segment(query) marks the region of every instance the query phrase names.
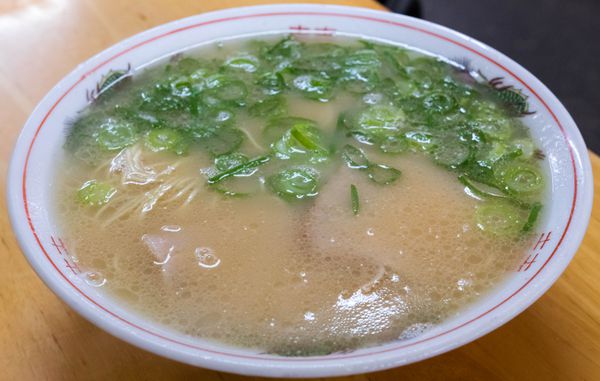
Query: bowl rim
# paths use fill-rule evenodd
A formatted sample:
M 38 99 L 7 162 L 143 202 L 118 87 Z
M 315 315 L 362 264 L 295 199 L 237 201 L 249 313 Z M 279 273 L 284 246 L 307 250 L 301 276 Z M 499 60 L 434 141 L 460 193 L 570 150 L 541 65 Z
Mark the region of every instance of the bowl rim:
M 428 358 L 455 348 L 480 337 L 503 324 L 521 312 L 538 299 L 555 281 L 568 265 L 584 235 L 585 229 L 571 230 L 568 249 L 562 248 L 568 254 L 559 262 L 555 262 L 554 271 L 546 277 L 544 282 L 523 298 L 515 303 L 510 313 L 500 316 L 488 315 L 498 307 L 506 302 L 530 284 L 556 254 L 571 224 L 573 217 L 577 217 L 576 223 L 585 227 L 589 220 L 593 195 L 593 182 L 591 169 L 584 142 L 571 117 L 554 95 L 536 78 L 514 61 L 494 49 L 463 34 L 427 21 L 387 12 L 355 7 L 315 4 L 280 4 L 233 8 L 201 14 L 163 24 L 123 40 L 87 60 L 62 79 L 44 98 L 33 111 L 17 140 L 9 168 L 7 187 L 7 198 L 11 223 L 23 252 L 34 269 L 49 287 L 79 313 L 108 332 L 137 346 L 166 357 L 195 365 L 231 372 L 256 375 L 301 377 L 341 375 L 383 369 Z M 30 153 L 39 131 L 50 114 L 67 93 L 87 77 L 114 59 L 146 43 L 180 31 L 219 21 L 237 20 L 283 14 L 296 15 L 325 15 L 329 17 L 347 17 L 396 25 L 422 32 L 460 46 L 488 60 L 509 73 L 537 97 L 549 112 L 565 137 L 574 170 L 574 194 L 568 223 L 556 247 L 546 261 L 528 281 L 518 290 L 492 309 L 448 331 L 417 341 L 376 352 L 336 356 L 332 355 L 321 358 L 270 358 L 217 352 L 202 348 L 198 349 L 211 353 L 211 357 L 193 356 L 165 347 L 160 347 L 144 338 L 146 333 L 173 342 L 171 338 L 150 331 L 127 321 L 100 305 L 69 281 L 53 263 L 36 233 L 29 214 L 26 193 L 26 172 Z M 488 326 L 475 332 L 471 332 L 461 341 L 412 355 L 405 359 L 371 359 L 389 353 L 427 341 L 457 330 L 482 317 L 489 318 Z M 75 295 L 73 290 L 67 291 L 62 283 L 31 257 L 40 254 L 40 248 L 53 267 L 82 295 Z M 113 322 L 99 318 L 97 309 L 90 308 L 85 299 L 131 327 L 119 327 Z M 522 80 L 508 68 L 487 55 L 501 56 L 512 67 L 522 70 L 531 77 L 531 82 Z M 89 67 L 100 57 L 107 55 L 111 51 L 114 55 L 85 71 L 75 83 L 69 86 L 66 80 Z M 46 105 L 54 102 L 37 128 L 29 144 L 25 132 L 35 128 L 35 117 L 41 113 L 46 113 Z M 544 94 L 544 98 L 555 104 L 556 115 L 534 89 Z M 367 358 L 371 361 L 362 365 L 356 358 Z M 30 228 L 38 248 L 25 230 Z M 197 18 L 209 20 L 186 25 Z M 584 183 L 578 185 L 578 168 Z M 561 120 L 570 128 L 568 137 Z M 27 222 L 23 225 L 23 206 Z M 140 43 L 135 41 L 143 37 L 148 37 Z M 57 92 L 65 92 L 57 99 Z M 576 216 L 575 203 L 579 204 Z M 189 344 L 174 341 L 184 346 Z M 143 332 L 132 332 L 132 328 Z M 468 45 L 476 45 L 477 49 Z

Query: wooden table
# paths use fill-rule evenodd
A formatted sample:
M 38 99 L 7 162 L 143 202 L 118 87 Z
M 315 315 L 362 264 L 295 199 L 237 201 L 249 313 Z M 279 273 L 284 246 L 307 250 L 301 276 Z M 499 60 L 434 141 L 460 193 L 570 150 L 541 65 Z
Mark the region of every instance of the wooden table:
M 115 0 L 3 0 L 0 4 L 0 237 L 0 380 L 139 380 L 195 379 L 210 380 L 243 380 L 248 378 L 191 367 L 147 353 L 115 338 L 97 328 L 79 316 L 56 297 L 36 276 L 22 255 L 10 228 L 5 203 L 5 176 L 13 144 L 23 124 L 35 105 L 52 86 L 78 63 L 121 39 L 153 26 L 183 17 L 219 8 L 273 2 L 268 0 L 225 0 L 203 1 L 139 0 L 135 1 Z M 597 197 L 588 231 L 581 248 L 563 276 L 537 303 L 505 326 L 470 344 L 435 358 L 400 368 L 382 372 L 343 378 L 347 380 L 505 380 L 509 379 L 538 380 L 567 379 L 600 381 L 600 212 Z M 382 8 L 372 0 L 327 0 L 332 3 Z M 596 182 L 596 194 L 600 196 L 600 157 L 591 154 Z

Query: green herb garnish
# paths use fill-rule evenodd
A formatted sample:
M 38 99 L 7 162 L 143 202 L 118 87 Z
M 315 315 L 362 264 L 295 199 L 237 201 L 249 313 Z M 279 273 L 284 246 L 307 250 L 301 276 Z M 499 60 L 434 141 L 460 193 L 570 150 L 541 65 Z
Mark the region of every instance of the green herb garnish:
M 359 201 L 359 197 L 357 189 L 355 185 L 351 183 L 350 188 L 351 201 L 352 211 L 354 215 L 358 215 L 360 207 Z
M 308 198 L 316 196 L 318 187 L 318 173 L 315 169 L 307 167 L 302 167 L 296 168 L 285 169 L 267 179 L 268 183 L 273 191 L 282 198 L 288 200 L 296 200 Z
M 98 182 L 95 180 L 89 180 L 82 185 L 82 187 L 78 190 L 77 194 L 79 201 L 86 205 L 91 206 L 98 206 L 103 205 L 109 202 L 114 195 L 116 194 L 117 190 L 109 184 Z
M 225 179 L 247 171 L 250 169 L 255 168 L 268 162 L 272 158 L 269 156 L 262 156 L 246 162 L 233 167 L 227 170 L 209 178 L 208 181 L 209 184 L 215 184 Z
M 535 225 L 539 216 L 539 214 L 542 208 L 542 204 L 538 202 L 537 202 L 532 205 L 528 218 L 522 229 L 522 232 L 526 233 L 532 230 L 532 229 Z
M 520 117 L 530 114 L 527 94 L 498 78 L 487 80 L 482 75 L 473 76 L 439 59 L 417 54 L 400 47 L 362 40 L 358 45 L 300 40 L 291 35 L 274 42 L 260 41 L 249 42 L 242 52 L 219 58 L 174 56 L 166 66 L 149 69 L 139 80 L 128 80 L 130 71 L 109 71 L 99 84 L 91 99 L 92 105 L 71 121 L 64 148 L 75 158 L 93 167 L 107 164 L 122 150 L 159 152 L 161 157 L 201 152 L 200 158 L 214 161 L 214 174 L 207 180 L 212 189 L 228 196 L 250 195 L 268 189 L 286 200 L 311 199 L 339 163 L 364 173 L 370 181 L 380 185 L 397 184 L 401 171 L 376 160 L 383 154 L 396 156 L 412 153 L 428 157 L 442 168 L 455 174 L 458 180 L 481 201 L 476 217 L 484 231 L 495 230 L 486 223 L 497 218 L 500 226 L 519 225 L 520 234 L 531 232 L 540 218 L 542 196 L 546 183 L 540 160 L 544 158 Z M 111 199 L 111 187 L 100 183 L 79 190 L 81 202 L 97 205 Z M 315 104 L 315 112 L 329 112 L 322 103 L 337 99 L 347 107 L 337 115 L 304 118 L 299 106 L 303 102 Z M 261 169 L 261 176 L 253 176 L 258 167 L 269 161 L 273 163 Z M 354 184 L 350 190 L 353 204 L 358 195 Z M 337 126 L 325 125 L 337 117 Z M 185 179 L 174 184 L 189 184 L 192 180 Z M 172 178 L 159 180 L 171 185 Z

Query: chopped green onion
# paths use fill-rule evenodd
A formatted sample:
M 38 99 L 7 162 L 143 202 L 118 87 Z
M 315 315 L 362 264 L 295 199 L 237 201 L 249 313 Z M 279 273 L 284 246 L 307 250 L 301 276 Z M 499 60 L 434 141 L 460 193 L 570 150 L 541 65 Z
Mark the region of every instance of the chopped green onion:
M 392 135 L 387 137 L 380 143 L 379 147 L 383 153 L 395 154 L 404 152 L 408 150 L 409 148 L 408 140 L 404 136 L 400 135 Z
M 476 217 L 481 229 L 498 235 L 523 234 L 534 229 L 541 209 L 541 194 L 547 181 L 538 159 L 542 159 L 526 125 L 517 118 L 529 110 L 526 95 L 496 78 L 487 83 L 460 73 L 439 59 L 422 56 L 401 48 L 365 41 L 359 47 L 343 43 L 306 41 L 291 35 L 278 41 L 261 40 L 249 42 L 239 51 L 231 54 L 194 58 L 178 55 L 171 57 L 168 64 L 135 81 L 122 82 L 132 74 L 129 70 L 111 71 L 103 77 L 92 95 L 94 103 L 71 123 L 64 146 L 75 159 L 96 167 L 121 150 L 134 144 L 143 144 L 146 151 L 185 154 L 190 147 L 215 161 L 208 178 L 208 187 L 227 196 L 244 196 L 267 190 L 289 200 L 313 197 L 337 164 L 361 171 L 372 181 L 381 185 L 397 183 L 401 170 L 368 160 L 382 154 L 398 154 L 409 151 L 429 155 L 432 160 L 457 176 L 467 194 L 481 199 Z M 331 109 L 338 116 L 335 132 L 313 120 L 289 116 L 296 108 L 291 103 L 303 97 L 322 102 L 346 93 L 354 93 L 345 110 Z M 81 203 L 102 206 L 117 192 L 109 185 L 90 180 L 78 192 Z M 350 183 L 351 206 L 355 216 L 360 211 L 357 187 Z M 258 139 L 240 126 L 247 121 L 251 126 L 261 122 L 264 126 Z M 258 150 L 262 156 L 251 159 L 241 153 L 240 147 Z M 341 162 L 330 157 L 338 149 Z M 260 166 L 272 159 L 276 163 Z
M 317 123 L 309 119 L 297 117 L 278 117 L 268 121 L 268 122 L 262 131 L 262 138 L 265 143 L 270 144 L 280 139 L 285 133 L 294 128 L 305 128 L 318 130 L 318 126 Z
M 500 114 L 492 118 L 481 120 L 477 120 L 471 123 L 473 126 L 483 133 L 494 139 L 504 141 L 508 140 L 511 136 L 513 127 L 511 125 L 511 121 L 507 119 L 503 119 L 502 115 Z
M 119 122 L 112 119 L 110 119 L 102 125 L 102 129 L 99 133 L 97 138 L 98 142 L 103 149 L 110 151 L 119 150 L 133 144 L 138 139 L 136 131 L 132 124 Z
M 233 153 L 229 154 L 225 154 L 217 156 L 214 161 L 216 169 L 222 172 L 226 171 L 235 167 L 243 164 L 249 161 L 246 155 L 239 153 Z
M 426 111 L 445 114 L 450 112 L 454 110 L 457 106 L 457 102 L 455 98 L 451 95 L 440 92 L 435 92 L 425 97 L 423 101 L 423 105 Z
M 191 96 L 192 92 L 192 84 L 189 79 L 188 77 L 181 77 L 171 83 L 172 93 L 180 97 L 187 97 Z
M 451 141 L 449 142 L 442 142 L 433 152 L 433 157 L 435 161 L 439 164 L 450 167 L 455 167 L 460 165 L 468 159 L 470 154 L 470 150 L 468 146 L 464 143 L 456 141 Z
M 269 161 L 272 158 L 269 156 L 262 156 L 236 166 L 228 170 L 211 177 L 207 180 L 209 184 L 214 184 L 219 182 L 225 179 L 240 173 L 247 171 L 248 169 L 255 168 Z
M 404 136 L 408 141 L 410 145 L 418 149 L 423 151 L 427 151 L 434 146 L 433 141 L 433 137 L 431 133 L 422 131 L 407 131 Z
M 216 184 L 212 184 L 211 188 L 224 195 L 230 197 L 245 197 L 257 192 L 260 188 L 260 184 L 257 178 L 249 178 L 249 176 L 253 175 L 257 168 L 253 167 L 245 170 L 241 170 L 232 176 Z M 224 172 L 241 165 L 246 164 L 249 160 L 244 154 L 236 153 L 220 155 L 215 158 L 215 168 L 220 171 Z
M 187 145 L 182 135 L 178 130 L 169 128 L 162 128 L 160 129 L 155 129 L 149 132 L 146 137 L 146 146 L 155 152 L 170 151 L 180 154 L 184 154 Z
M 512 194 L 530 194 L 535 193 L 541 190 L 543 186 L 543 177 L 535 167 L 525 164 L 517 164 L 509 166 L 502 171 L 501 172 L 501 178 L 508 192 Z
M 514 204 L 522 208 L 528 208 L 531 206 L 527 203 L 512 197 L 509 197 L 503 194 L 498 194 L 487 191 L 477 186 L 465 175 L 461 174 L 458 178 L 460 182 L 464 185 L 475 195 L 482 198 L 486 198 L 499 200 L 503 200 Z
M 375 164 L 370 162 L 362 150 L 348 144 L 344 146 L 342 153 L 342 157 L 347 164 L 349 168 L 362 170 L 366 170 L 369 179 L 381 185 L 387 185 L 396 181 L 401 174 L 401 171 L 383 164 Z
M 303 146 L 308 150 L 319 151 L 327 151 L 322 147 L 313 139 L 309 135 L 310 131 L 306 131 L 308 130 L 299 126 L 294 126 L 290 131 L 291 135 Z
M 370 163 L 362 150 L 351 145 L 348 144 L 343 147 L 342 153 L 342 157 L 349 167 L 355 169 L 365 169 L 369 167 Z
M 501 194 L 497 194 L 486 191 L 483 190 L 474 185 L 470 179 L 466 176 L 463 174 L 458 176 L 459 181 L 464 185 L 469 188 L 470 191 L 475 195 L 481 197 L 488 197 L 495 198 L 504 199 L 507 197 Z
M 535 225 L 539 216 L 539 214 L 542 208 L 542 204 L 538 202 L 534 203 L 531 209 L 527 220 L 522 229 L 523 232 L 526 233 L 530 231 Z
M 206 79 L 206 85 L 209 90 L 209 94 L 212 95 L 221 101 L 232 102 L 242 104 L 248 94 L 247 87 L 243 81 L 231 78 L 221 74 L 216 74 Z
M 230 153 L 239 148 L 243 141 L 244 137 L 243 132 L 236 128 L 226 127 L 219 128 L 204 139 L 199 141 L 200 145 L 213 155 L 220 155 Z
M 256 71 L 258 66 L 258 61 L 256 57 L 249 55 L 243 55 L 239 56 L 229 57 L 225 62 L 225 65 L 229 67 L 235 69 L 239 69 L 251 73 Z
M 318 194 L 317 190 L 318 186 L 318 172 L 312 168 L 306 167 L 302 167 L 296 168 L 285 169 L 275 175 L 268 178 L 268 183 L 273 191 L 279 196 L 287 200 L 291 200 L 302 199 L 316 196 Z
M 478 207 L 476 211 L 476 223 L 479 229 L 485 232 L 498 236 L 513 237 L 520 234 L 526 222 L 523 210 L 509 203 L 496 201 L 492 202 L 487 202 L 483 205 Z
M 227 178 L 215 184 L 210 184 L 209 187 L 213 190 L 227 197 L 244 197 L 249 196 L 258 192 L 262 189 L 262 184 L 260 180 L 257 176 L 251 176 L 256 169 L 257 168 L 251 168 L 243 176 L 242 173 Z
M 404 112 L 400 109 L 390 105 L 374 105 L 361 112 L 351 124 L 352 130 L 363 134 L 367 137 L 378 140 L 382 140 L 391 135 L 396 135 L 405 124 L 406 117 Z
M 249 115 L 256 117 L 273 117 L 282 115 L 286 113 L 287 103 L 285 98 L 281 96 L 272 96 L 265 99 L 261 100 L 257 102 L 248 109 Z
M 354 52 L 346 56 L 344 60 L 344 65 L 350 67 L 370 67 L 377 68 L 381 66 L 381 62 L 377 52 L 371 49 L 363 49 Z
M 322 132 L 318 127 L 315 122 L 307 119 L 292 117 L 272 119 L 263 130 L 262 135 L 265 142 L 274 139 L 270 145 L 276 156 L 281 160 L 298 159 L 305 160 L 307 157 L 309 162 L 314 163 L 319 163 L 327 160 L 329 156 L 329 151 L 322 147 L 324 139 Z
M 369 179 L 378 184 L 384 185 L 388 185 L 396 181 L 401 175 L 401 171 L 383 164 L 370 164 L 366 170 L 368 175 Z
M 279 73 L 266 73 L 257 79 L 257 84 L 263 88 L 263 92 L 269 95 L 273 95 L 281 93 L 285 87 L 285 82 L 283 76 Z
M 351 202 L 353 214 L 358 215 L 360 207 L 359 201 L 359 197 L 357 189 L 355 185 L 351 183 L 350 188 Z
M 535 150 L 535 146 L 532 140 L 523 138 L 522 139 L 518 139 L 511 142 L 511 146 L 521 151 L 522 153 L 522 157 L 529 159 L 530 158 L 534 155 Z
M 201 64 L 201 62 L 196 59 L 190 57 L 186 57 L 181 59 L 176 62 L 175 67 L 179 73 L 186 75 L 189 75 L 193 73 L 200 68 Z
M 77 193 L 79 200 L 83 203 L 90 206 L 99 206 L 108 203 L 117 191 L 115 188 L 106 183 L 98 182 L 94 179 L 95 180 L 90 180 L 84 183 Z
M 306 98 L 322 101 L 327 101 L 331 97 L 332 91 L 332 82 L 328 79 L 319 75 L 306 74 L 295 77 L 292 83 L 293 87 L 300 91 Z

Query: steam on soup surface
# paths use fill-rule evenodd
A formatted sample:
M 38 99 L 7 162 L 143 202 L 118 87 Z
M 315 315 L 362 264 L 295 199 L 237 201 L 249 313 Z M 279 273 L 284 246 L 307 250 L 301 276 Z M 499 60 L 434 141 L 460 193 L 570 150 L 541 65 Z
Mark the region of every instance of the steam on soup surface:
M 415 336 L 455 313 L 499 283 L 523 255 L 539 214 L 544 186 L 540 155 L 519 117 L 527 112 L 526 98 L 513 89 L 498 91 L 464 68 L 403 48 L 347 38 L 291 36 L 258 40 L 242 40 L 202 47 L 130 76 L 115 71 L 104 80 L 94 101 L 72 122 L 65 146 L 57 203 L 68 244 L 77 257 L 87 281 L 158 323 L 189 335 L 283 355 L 320 355 Z

